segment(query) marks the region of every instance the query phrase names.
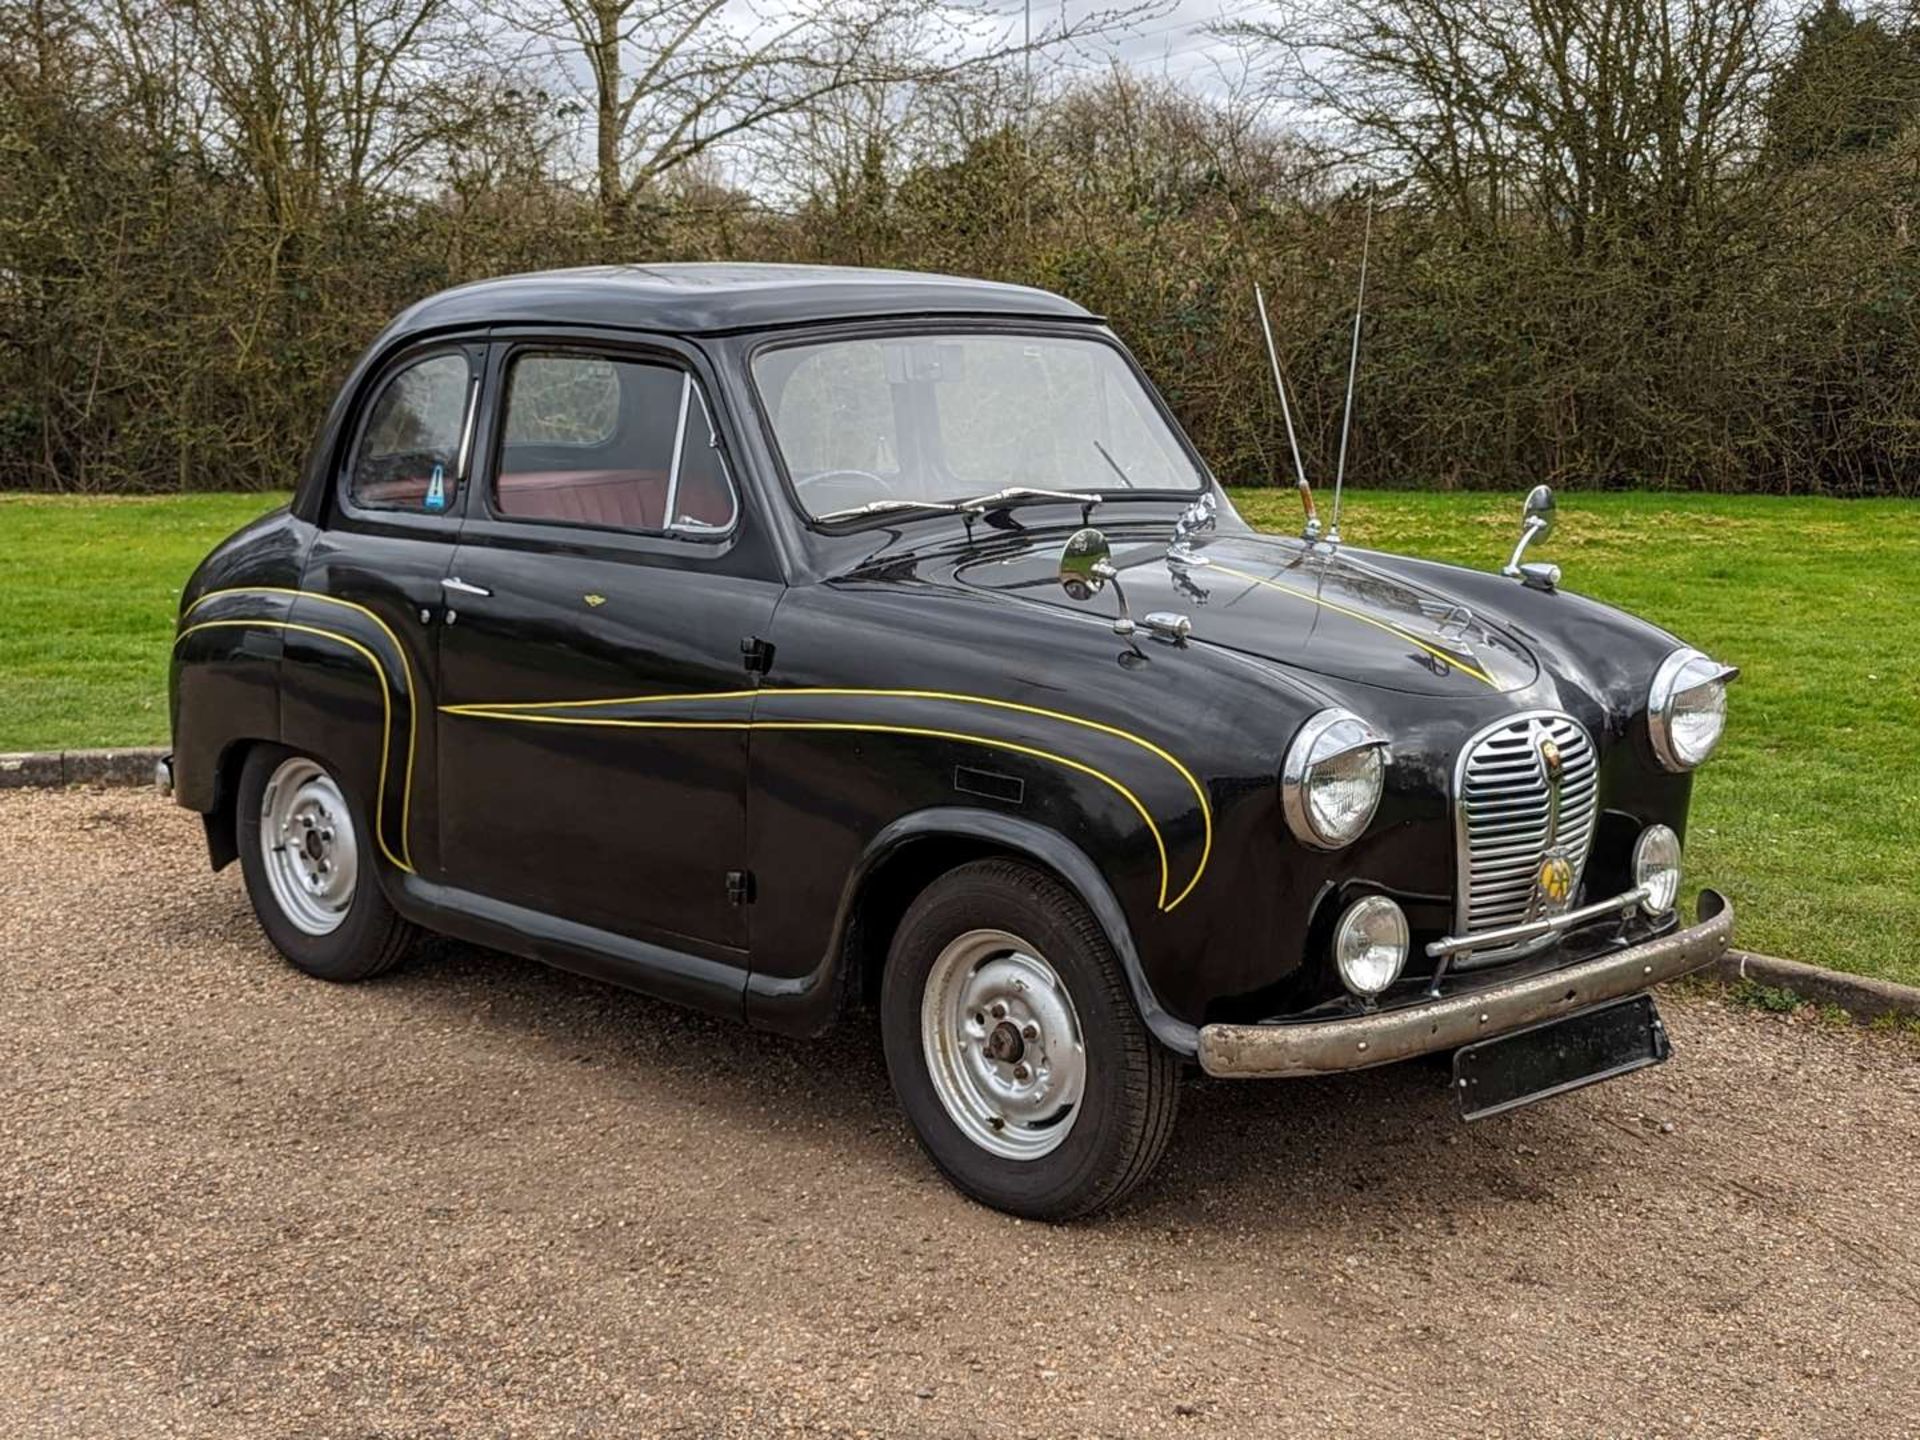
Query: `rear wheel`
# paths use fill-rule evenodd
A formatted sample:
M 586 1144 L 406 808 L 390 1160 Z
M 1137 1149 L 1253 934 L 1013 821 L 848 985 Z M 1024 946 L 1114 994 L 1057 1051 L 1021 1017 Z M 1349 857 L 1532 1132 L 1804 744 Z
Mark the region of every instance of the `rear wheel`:
M 322 762 L 282 747 L 262 745 L 250 752 L 242 769 L 237 800 L 238 847 L 248 894 L 263 928 L 281 954 L 299 968 L 320 978 L 343 982 L 370 978 L 400 960 L 417 932 L 389 906 L 373 871 L 371 837 L 362 812 Z
M 935 882 L 911 905 L 894 938 L 882 987 L 882 1034 L 894 1089 L 929 1156 L 959 1189 L 994 1208 L 1037 1219 L 1072 1219 L 1118 1200 L 1148 1175 L 1171 1137 L 1180 1063 L 1147 1033 L 1106 936 L 1076 896 L 1053 877 L 1027 864 L 994 859 L 962 866 Z

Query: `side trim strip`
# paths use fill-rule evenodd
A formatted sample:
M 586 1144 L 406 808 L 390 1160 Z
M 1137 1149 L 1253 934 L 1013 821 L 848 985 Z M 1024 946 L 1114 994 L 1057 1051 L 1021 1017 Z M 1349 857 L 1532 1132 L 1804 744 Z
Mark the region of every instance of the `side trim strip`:
M 1433 645 L 1405 630 L 1379 618 L 1326 599 L 1309 591 L 1223 565 L 1209 560 L 1208 568 L 1221 574 L 1296 597 L 1333 612 L 1389 633 L 1491 687 L 1496 689 L 1500 686 L 1488 673 L 1456 655 Z
M 414 681 L 406 648 L 381 616 L 367 606 L 322 593 L 289 587 L 262 586 L 258 587 L 233 587 L 208 591 L 196 599 L 181 616 L 185 621 L 201 606 L 218 597 L 247 594 L 279 595 L 329 604 L 357 612 L 371 620 L 393 647 L 400 665 L 409 704 L 409 728 L 402 808 L 400 843 L 405 862 L 398 862 L 411 874 L 411 800 L 419 715 L 419 690 Z
M 386 671 L 372 651 L 358 641 L 337 632 L 293 622 L 250 618 L 198 622 L 183 628 L 175 638 L 175 648 L 188 637 L 201 631 L 230 628 L 269 628 L 310 634 L 348 646 L 366 660 L 380 682 L 384 719 L 374 827 L 376 844 L 389 861 L 408 874 L 415 873 L 409 861 L 396 857 L 386 844 L 384 812 L 392 734 L 392 690 Z

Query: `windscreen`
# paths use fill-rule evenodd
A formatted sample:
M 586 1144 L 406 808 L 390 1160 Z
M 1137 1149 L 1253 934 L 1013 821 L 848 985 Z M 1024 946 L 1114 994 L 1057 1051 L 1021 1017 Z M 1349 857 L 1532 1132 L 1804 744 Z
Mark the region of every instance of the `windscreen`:
M 765 350 L 754 361 L 754 376 L 801 504 L 818 519 L 879 501 L 961 501 L 1012 485 L 1072 491 L 1197 490 L 1203 478 L 1122 352 L 1098 339 L 956 332 L 839 340 Z

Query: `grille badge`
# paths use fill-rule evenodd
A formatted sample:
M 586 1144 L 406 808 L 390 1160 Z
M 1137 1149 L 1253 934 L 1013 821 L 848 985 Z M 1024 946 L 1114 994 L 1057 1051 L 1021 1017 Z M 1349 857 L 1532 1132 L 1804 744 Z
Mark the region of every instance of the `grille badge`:
M 1540 865 L 1535 881 L 1539 907 L 1544 913 L 1553 914 L 1563 910 L 1572 897 L 1575 880 L 1572 863 L 1564 851 L 1556 850 L 1547 855 Z

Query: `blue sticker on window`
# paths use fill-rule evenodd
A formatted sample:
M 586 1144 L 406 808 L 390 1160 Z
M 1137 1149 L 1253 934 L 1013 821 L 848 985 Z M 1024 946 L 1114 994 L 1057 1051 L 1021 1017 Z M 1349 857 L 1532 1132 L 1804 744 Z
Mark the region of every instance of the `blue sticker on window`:
M 444 510 L 448 506 L 444 476 L 444 465 L 437 463 L 433 469 L 424 504 L 426 509 L 434 511 Z

